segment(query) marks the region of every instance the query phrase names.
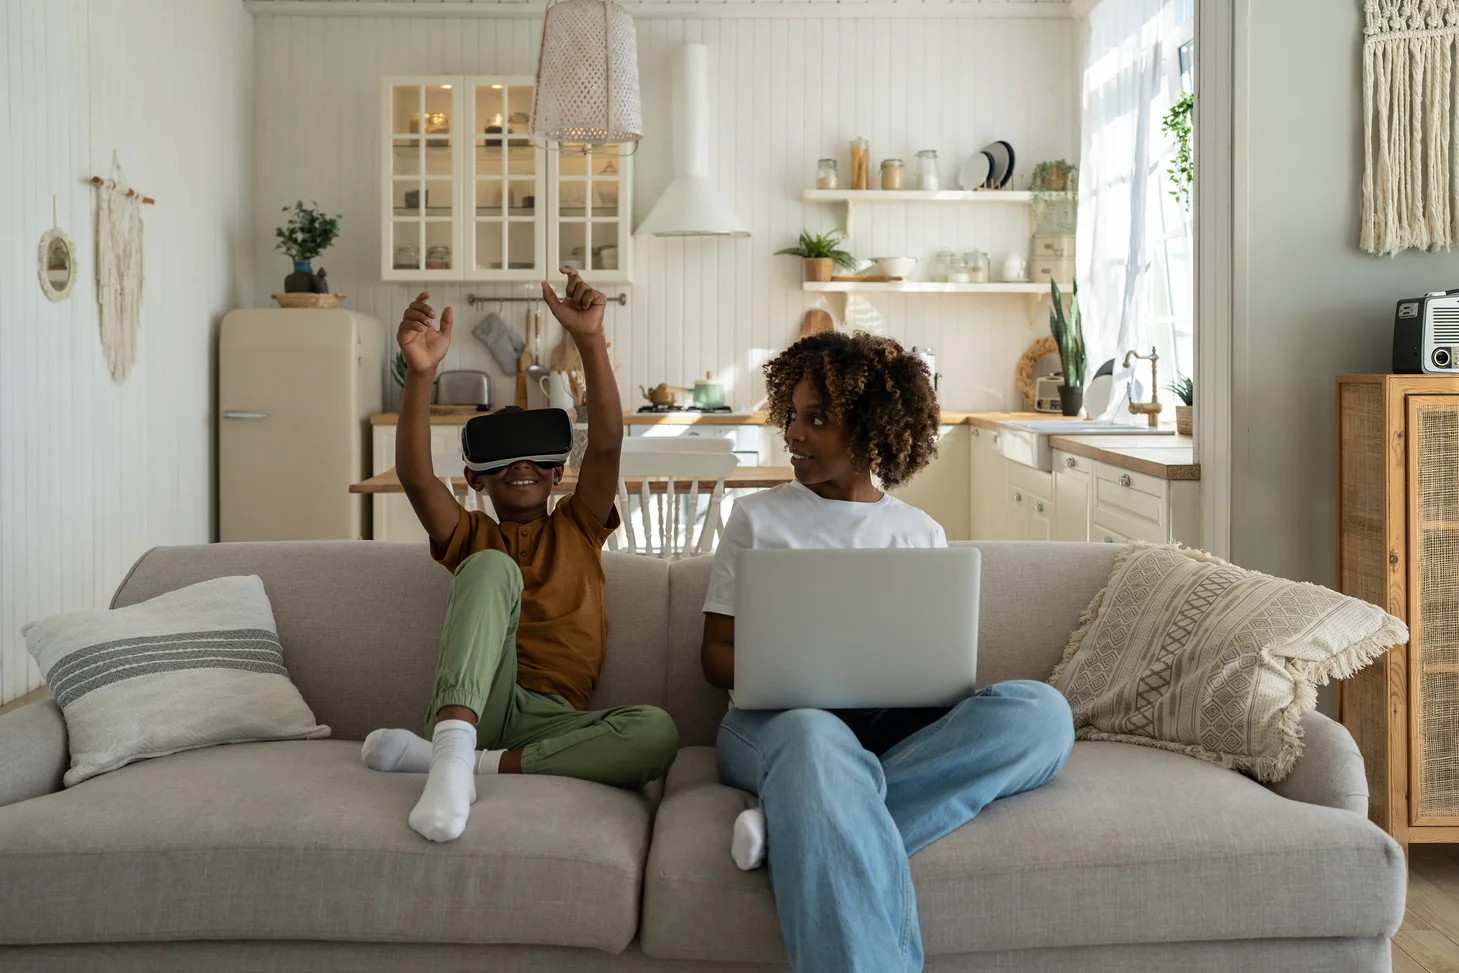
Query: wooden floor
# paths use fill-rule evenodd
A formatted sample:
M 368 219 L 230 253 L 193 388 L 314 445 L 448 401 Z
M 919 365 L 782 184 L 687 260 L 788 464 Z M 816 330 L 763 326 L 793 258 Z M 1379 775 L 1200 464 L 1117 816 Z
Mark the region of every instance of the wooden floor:
M 1459 845 L 1433 845 L 1411 844 L 1409 886 L 1405 922 L 1393 940 L 1393 973 L 1459 973 Z
M 1413 844 L 1410 848 L 1410 873 L 1405 921 L 1393 941 L 1393 973 L 1459 973 L 1459 845 L 1435 845 Z M 44 687 L 1 708 L 1 713 L 49 695 Z

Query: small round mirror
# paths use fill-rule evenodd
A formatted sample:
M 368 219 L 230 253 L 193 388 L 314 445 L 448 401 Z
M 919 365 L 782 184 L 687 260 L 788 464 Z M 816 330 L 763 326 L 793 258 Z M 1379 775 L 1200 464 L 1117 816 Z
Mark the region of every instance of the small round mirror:
M 74 244 L 61 228 L 55 226 L 42 237 L 38 252 L 38 273 L 42 289 L 50 301 L 62 301 L 69 297 L 77 276 L 76 258 Z

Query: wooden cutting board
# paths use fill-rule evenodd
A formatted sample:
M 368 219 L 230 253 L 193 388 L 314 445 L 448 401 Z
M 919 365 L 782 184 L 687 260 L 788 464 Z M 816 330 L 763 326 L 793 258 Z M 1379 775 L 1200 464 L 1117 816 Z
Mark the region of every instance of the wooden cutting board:
M 834 321 L 830 314 L 823 309 L 815 308 L 807 311 L 803 317 L 800 332 L 800 338 L 824 331 L 830 331 L 835 329 Z

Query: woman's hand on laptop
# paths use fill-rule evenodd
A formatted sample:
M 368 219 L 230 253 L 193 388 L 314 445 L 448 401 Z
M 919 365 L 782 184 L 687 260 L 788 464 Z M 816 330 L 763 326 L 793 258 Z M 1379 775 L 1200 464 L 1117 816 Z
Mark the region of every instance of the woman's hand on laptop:
M 543 297 L 555 317 L 567 332 L 575 337 L 601 333 L 606 299 L 605 295 L 588 285 L 573 267 L 564 267 L 559 269 L 569 277 L 564 299 L 559 300 L 548 282 L 542 282 Z

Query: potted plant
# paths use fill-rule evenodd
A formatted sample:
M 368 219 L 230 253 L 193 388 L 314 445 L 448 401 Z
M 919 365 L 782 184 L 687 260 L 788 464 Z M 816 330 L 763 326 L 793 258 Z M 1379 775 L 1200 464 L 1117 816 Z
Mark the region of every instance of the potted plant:
M 845 240 L 845 232 L 838 229 L 822 235 L 816 235 L 804 230 L 800 233 L 798 245 L 777 251 L 775 255 L 788 255 L 802 257 L 804 264 L 804 280 L 810 282 L 824 282 L 830 280 L 834 269 L 854 270 L 857 266 L 855 258 L 840 247 Z
M 1073 190 L 1071 184 L 1075 168 L 1064 159 L 1038 163 L 1034 169 L 1031 181 L 1031 190 L 1035 192 L 1065 192 Z
M 1051 281 L 1052 303 L 1050 313 L 1050 331 L 1058 347 L 1064 384 L 1059 388 L 1063 416 L 1078 416 L 1082 408 L 1086 359 L 1077 299 L 1077 281 L 1066 312 L 1060 290 L 1056 282 Z
M 1177 376 L 1176 380 L 1168 385 L 1167 389 L 1179 399 L 1181 403 L 1175 407 L 1177 433 L 1181 435 L 1193 435 L 1193 380 L 1188 377 Z
M 277 250 L 283 250 L 294 262 L 294 272 L 285 278 L 285 293 L 309 293 L 315 290 L 315 281 L 310 261 L 329 247 L 338 235 L 340 215 L 329 217 L 319 210 L 316 203 L 308 208 L 300 200 L 291 207 L 283 207 L 283 212 L 293 213 L 285 227 L 276 227 Z

